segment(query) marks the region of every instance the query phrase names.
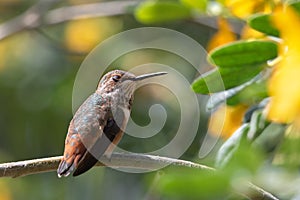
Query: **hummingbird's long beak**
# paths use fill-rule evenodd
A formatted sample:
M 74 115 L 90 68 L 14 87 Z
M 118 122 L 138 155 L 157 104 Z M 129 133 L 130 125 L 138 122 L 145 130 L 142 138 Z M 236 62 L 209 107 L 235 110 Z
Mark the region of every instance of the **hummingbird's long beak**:
M 166 72 L 157 72 L 155 73 L 145 74 L 138 76 L 133 79 L 133 81 L 138 81 L 153 77 L 158 76 L 164 75 L 168 73 Z

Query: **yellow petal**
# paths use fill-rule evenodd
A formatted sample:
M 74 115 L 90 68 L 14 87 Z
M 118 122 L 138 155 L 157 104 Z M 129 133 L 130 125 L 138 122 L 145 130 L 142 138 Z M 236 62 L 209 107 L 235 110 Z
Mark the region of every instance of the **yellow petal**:
M 98 19 L 100 18 L 96 18 L 92 19 L 84 19 L 72 21 L 67 24 L 65 31 L 65 42 L 68 48 L 74 51 L 81 52 L 88 52 L 91 50 L 100 42 L 106 37 L 117 29 L 120 28 L 120 24 L 116 20 L 104 18 Z
M 102 32 L 100 26 L 99 21 L 98 21 L 94 19 L 87 19 L 85 20 L 78 20 L 70 22 L 69 23 L 66 28 L 65 33 L 66 40 L 66 44 L 68 48 L 74 51 L 85 52 L 89 51 L 99 43 L 102 36 Z
M 225 3 L 225 4 L 230 10 L 232 14 L 238 17 L 243 18 L 244 18 L 252 14 L 252 12 L 256 4 L 256 1 L 254 0 L 249 1 L 239 0 L 226 0 Z
M 236 106 L 224 106 L 220 107 L 215 113 L 214 112 L 209 123 L 209 132 L 213 135 L 217 137 L 221 135 L 221 137 L 226 139 L 230 137 L 242 124 L 243 117 L 248 107 L 244 105 L 238 105 Z M 221 134 L 220 133 L 221 130 Z
M 262 38 L 266 36 L 262 33 L 251 28 L 250 26 L 246 25 L 242 30 L 241 35 L 241 39 L 253 39 Z
M 265 1 L 263 0 L 253 0 L 249 1 L 241 0 L 226 0 L 224 4 L 228 7 L 232 14 L 236 16 L 241 18 L 245 18 L 254 13 L 259 11 L 261 12 L 265 10 L 264 3 L 265 5 Z
M 271 102 L 268 107 L 268 119 L 276 122 L 283 123 L 289 123 L 295 120 L 295 118 L 299 115 L 300 111 L 300 94 L 299 90 L 300 86 L 300 81 L 299 77 L 300 71 L 300 43 L 299 39 L 300 31 L 300 18 L 291 8 L 287 7 L 284 10 L 281 6 L 275 10 L 274 15 L 272 18 L 275 26 L 279 29 L 281 37 L 284 40 L 280 47 L 280 52 L 282 59 L 276 66 L 268 85 L 270 96 L 272 96 Z
M 222 18 L 219 18 L 218 20 L 218 24 L 219 28 L 217 33 L 212 37 L 208 43 L 207 47 L 207 51 L 209 51 L 219 46 L 236 40 L 236 36 L 231 30 L 231 28 L 229 24 L 226 19 Z

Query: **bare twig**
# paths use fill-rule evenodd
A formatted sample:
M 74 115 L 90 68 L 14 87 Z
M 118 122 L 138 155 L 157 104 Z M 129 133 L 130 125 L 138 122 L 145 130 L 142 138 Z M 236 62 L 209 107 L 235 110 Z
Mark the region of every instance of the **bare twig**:
M 275 199 L 279 200 L 278 198 L 274 196 L 270 193 L 255 185 L 251 183 L 249 183 L 248 186 L 248 191 L 249 189 L 248 193 L 251 195 L 246 195 L 248 194 L 244 195 L 250 198 L 250 199 L 259 200 L 266 200 L 270 199 L 271 200 Z
M 169 158 L 157 156 L 140 154 L 128 154 L 114 153 L 110 159 L 105 158 L 101 158 L 102 162 L 111 167 L 126 168 L 132 168 L 148 170 L 155 169 L 169 164 L 178 166 L 182 166 L 195 168 L 199 168 L 205 170 L 213 170 L 215 169 L 206 166 L 187 161 Z M 60 155 L 55 157 L 45 158 L 14 162 L 8 163 L 0 164 L 0 177 L 16 177 L 23 176 L 40 173 L 53 171 L 57 169 L 59 163 L 62 157 Z M 97 162 L 97 166 L 104 166 L 101 162 Z
M 120 0 L 122 1 L 103 2 L 99 3 L 87 4 L 83 5 L 69 6 L 55 9 L 48 12 L 45 16 L 44 21 L 45 25 L 52 25 L 65 22 L 68 21 L 78 19 L 96 17 L 113 16 L 125 14 L 129 11 L 127 11 L 128 7 L 137 5 L 139 1 L 135 0 Z
M 26 11 L 22 14 L 0 25 L 0 40 L 10 36 L 24 30 L 28 30 L 37 28 L 43 26 L 52 25 L 61 23 L 72 20 L 86 18 L 106 16 L 112 16 L 124 14 L 127 12 L 127 7 L 135 5 L 139 2 L 135 0 L 105 2 L 90 4 L 75 6 L 68 6 L 55 9 L 47 11 L 50 7 L 60 0 L 41 0 Z
M 39 1 L 22 14 L 0 25 L 0 40 L 1 40 L 7 37 L 23 30 L 36 28 L 37 27 L 41 26 L 42 24 L 43 13 L 44 13 L 53 5 L 58 2 L 60 1 L 58 0 L 43 0 Z
M 213 172 L 215 169 L 207 166 L 195 163 L 188 161 L 158 156 L 139 154 L 130 154 L 114 153 L 110 159 L 106 158 L 100 159 L 105 165 L 116 168 L 125 168 L 145 170 L 151 170 L 159 168 L 163 166 L 169 165 L 186 167 L 191 168 L 197 168 L 201 170 L 205 170 Z M 14 162 L 8 163 L 0 164 L 0 177 L 16 177 L 53 171 L 57 169 L 61 156 L 57 156 L 55 157 L 45 158 Z M 279 200 L 270 193 L 255 185 L 249 182 L 248 187 L 248 192 L 244 195 L 251 199 L 260 200 Z M 105 166 L 100 162 L 98 162 L 96 166 Z

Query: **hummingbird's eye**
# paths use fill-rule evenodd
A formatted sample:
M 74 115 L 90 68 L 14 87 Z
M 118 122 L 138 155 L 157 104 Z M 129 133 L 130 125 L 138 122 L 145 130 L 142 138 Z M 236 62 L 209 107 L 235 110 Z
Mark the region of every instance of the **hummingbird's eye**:
M 119 75 L 116 75 L 112 76 L 112 78 L 114 82 L 118 82 L 121 78 L 121 76 Z

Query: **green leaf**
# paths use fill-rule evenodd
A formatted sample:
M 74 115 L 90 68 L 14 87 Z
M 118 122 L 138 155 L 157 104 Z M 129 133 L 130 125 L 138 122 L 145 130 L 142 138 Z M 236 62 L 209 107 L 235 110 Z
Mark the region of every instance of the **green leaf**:
M 227 99 L 226 103 L 229 105 L 233 106 L 239 104 L 243 104 L 252 105 L 259 102 L 260 101 L 266 97 L 268 97 L 268 93 L 266 83 L 265 81 L 261 81 L 263 82 L 254 83 L 246 87 L 242 90 L 237 93 L 233 96 Z
M 241 84 L 237 87 L 232 88 L 222 92 L 219 92 L 215 94 L 211 95 L 207 103 L 206 108 L 208 110 L 214 110 L 221 104 L 225 102 L 229 99 L 240 93 L 243 90 L 250 85 L 255 83 L 261 79 L 261 75 L 257 75 L 257 76 L 246 82 L 242 84 Z
M 255 66 L 248 66 L 238 67 L 214 69 L 204 74 L 193 82 L 192 84 L 192 88 L 195 92 L 203 94 L 207 94 L 212 93 L 223 91 L 237 86 L 248 81 L 258 74 L 258 73 L 265 67 L 261 65 L 257 65 Z
M 256 30 L 271 36 L 279 37 L 279 30 L 274 27 L 271 21 L 270 16 L 269 14 L 254 14 L 256 15 L 252 15 L 248 20 L 248 23 L 250 27 Z
M 253 145 L 263 150 L 268 153 L 274 153 L 275 148 L 279 145 L 284 135 L 286 129 L 286 125 L 282 124 L 271 123 L 271 124 L 266 127 L 258 137 L 254 140 Z
M 296 170 L 297 172 L 299 171 L 300 161 L 300 153 L 299 155 L 300 149 L 300 139 L 299 137 L 295 137 L 291 136 L 293 137 L 285 137 L 281 145 L 280 146 L 278 154 L 280 158 L 280 164 L 286 166 L 284 167 L 289 167 L 289 170 Z M 298 134 L 300 133 L 296 131 L 298 130 L 292 129 L 294 130 L 290 130 L 288 134 L 289 136 L 292 135 Z
M 146 1 L 141 3 L 136 7 L 134 15 L 135 15 L 136 19 L 142 23 L 148 24 L 157 23 L 161 23 L 170 21 L 174 20 L 185 19 L 191 17 L 191 9 L 179 3 L 171 1 Z
M 266 120 L 266 118 L 263 113 L 263 108 L 256 107 L 255 109 L 258 109 L 253 112 L 252 113 L 249 125 L 250 125 L 250 128 L 248 132 L 247 137 L 249 140 L 254 141 L 265 129 L 270 123 L 270 122 Z
M 219 70 L 219 69 L 216 68 L 204 74 L 197 79 L 192 83 L 192 88 L 195 92 L 203 94 L 207 94 L 222 91 L 224 91 L 224 84 L 223 79 Z
M 189 7 L 197 9 L 201 11 L 205 11 L 207 4 L 207 0 L 180 0 L 183 4 Z
M 277 46 L 274 42 L 266 41 L 237 41 L 239 42 L 234 42 L 220 47 L 215 49 L 209 54 L 208 59 L 210 62 L 214 64 L 220 68 L 241 67 L 241 68 L 246 65 L 248 66 L 252 65 L 265 64 L 268 60 L 273 59 L 277 57 Z
M 221 147 L 218 152 L 216 157 L 216 161 L 215 165 L 217 168 L 221 168 L 226 166 L 230 161 L 234 154 L 238 149 L 243 138 L 244 140 L 249 130 L 249 124 L 245 124 L 242 126 L 237 130 L 234 133 Z
M 300 2 L 295 2 L 297 3 L 293 3 L 289 5 L 292 6 L 293 9 L 299 14 L 300 14 Z
M 217 154 L 216 161 L 216 167 L 221 168 L 227 173 L 233 175 L 231 176 L 239 175 L 239 172 L 245 172 L 245 174 L 251 173 L 252 175 L 259 167 L 262 162 L 262 158 L 261 153 L 259 149 L 251 148 L 251 142 L 248 140 L 247 135 L 249 131 L 249 124 L 243 124 L 239 129 L 235 131 L 233 135 L 222 145 Z

